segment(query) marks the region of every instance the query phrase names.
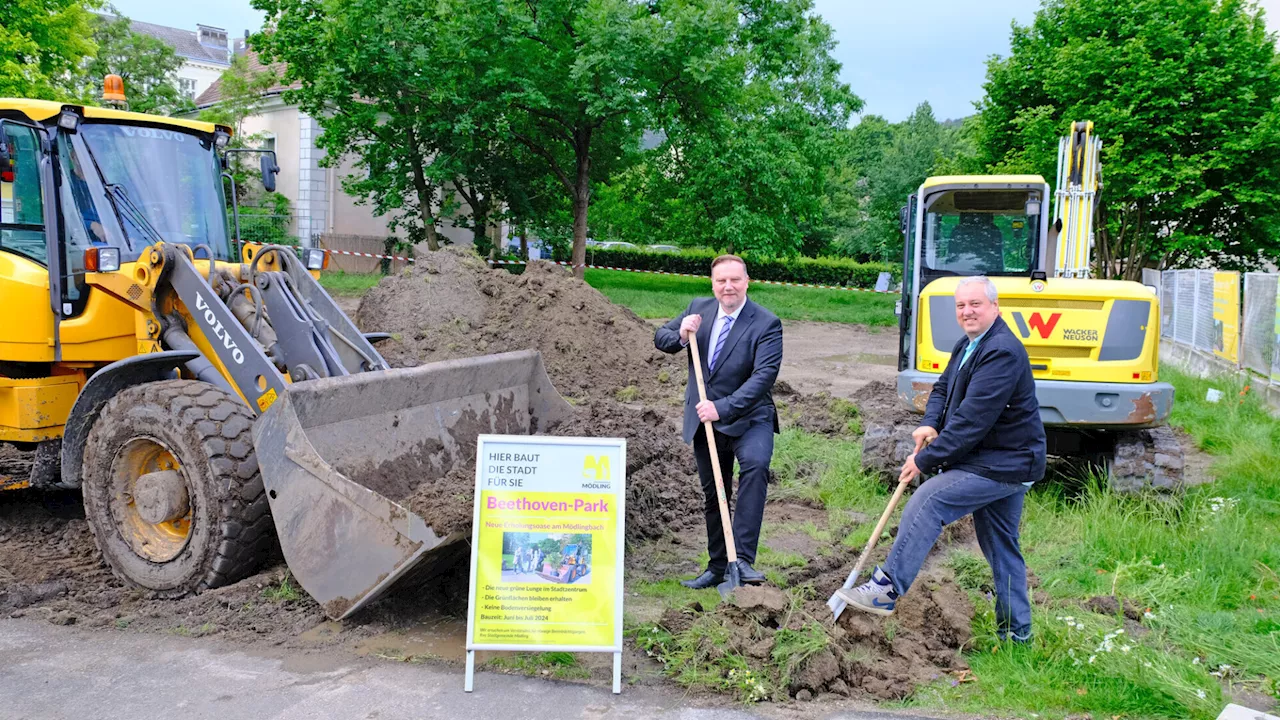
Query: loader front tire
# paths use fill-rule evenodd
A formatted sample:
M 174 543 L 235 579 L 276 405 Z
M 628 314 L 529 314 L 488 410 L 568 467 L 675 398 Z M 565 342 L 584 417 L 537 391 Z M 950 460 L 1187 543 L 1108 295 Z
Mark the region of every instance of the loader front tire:
M 254 572 L 270 552 L 274 542 L 274 531 L 251 437 L 254 416 L 238 398 L 205 382 L 167 379 L 127 388 L 107 402 L 87 437 L 84 454 L 82 491 L 88 523 L 106 563 L 118 578 L 162 596 L 175 597 L 232 583 Z

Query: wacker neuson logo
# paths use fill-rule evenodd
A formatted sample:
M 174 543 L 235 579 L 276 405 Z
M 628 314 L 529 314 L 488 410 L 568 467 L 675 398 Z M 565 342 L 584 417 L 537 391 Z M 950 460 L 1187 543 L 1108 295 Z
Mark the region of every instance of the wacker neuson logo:
M 1017 325 L 1019 332 L 1023 339 L 1029 339 L 1033 328 L 1043 340 L 1049 338 L 1061 317 L 1062 313 L 1054 313 L 1050 315 L 1047 321 L 1038 313 L 1032 313 L 1028 323 L 1021 312 L 1012 312 L 1013 316 Z

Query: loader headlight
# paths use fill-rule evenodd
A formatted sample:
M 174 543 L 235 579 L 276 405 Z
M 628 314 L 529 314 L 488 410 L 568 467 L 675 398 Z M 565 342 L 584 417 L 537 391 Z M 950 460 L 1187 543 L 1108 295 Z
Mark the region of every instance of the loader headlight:
M 94 247 L 86 250 L 84 257 L 84 265 L 86 272 L 114 272 L 120 270 L 120 252 L 119 248 L 103 247 Z
M 308 270 L 315 271 L 323 270 L 327 265 L 328 259 L 328 255 L 323 249 L 315 248 L 309 248 L 302 251 L 303 259 L 305 266 Z

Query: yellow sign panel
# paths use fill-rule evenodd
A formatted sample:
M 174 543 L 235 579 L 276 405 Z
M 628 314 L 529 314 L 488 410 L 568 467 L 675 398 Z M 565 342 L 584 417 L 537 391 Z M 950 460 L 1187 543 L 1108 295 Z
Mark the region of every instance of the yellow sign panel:
M 483 435 L 478 445 L 467 649 L 516 649 L 621 652 L 622 644 L 622 606 L 623 536 L 625 512 L 625 440 Z
M 1238 272 L 1214 272 L 1213 321 L 1213 332 L 1212 345 L 1214 354 L 1234 363 L 1238 362 L 1240 307 L 1240 277 Z

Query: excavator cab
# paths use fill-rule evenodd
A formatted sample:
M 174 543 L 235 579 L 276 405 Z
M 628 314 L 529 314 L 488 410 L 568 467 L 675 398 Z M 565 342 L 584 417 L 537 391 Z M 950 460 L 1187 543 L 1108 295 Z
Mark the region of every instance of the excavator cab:
M 315 280 L 326 256 L 318 249 L 242 246 L 236 241 L 234 194 L 223 191 L 230 129 L 208 123 L 42 101 L 0 98 L 0 287 L 8 319 L 0 328 L 0 440 L 25 457 L 27 472 L 0 476 L 0 488 L 80 488 L 97 547 L 116 576 L 161 596 L 177 596 L 235 582 L 256 570 L 277 541 L 297 581 L 336 619 L 353 613 L 403 577 L 428 578 L 457 559 L 466 537 L 438 532 L 404 504 L 408 493 L 387 497 L 379 489 L 442 481 L 457 465 L 470 461 L 479 432 L 525 433 L 550 427 L 571 411 L 550 383 L 538 352 L 526 351 L 393 370 Z M 267 190 L 274 184 L 275 159 L 268 154 L 261 165 Z

